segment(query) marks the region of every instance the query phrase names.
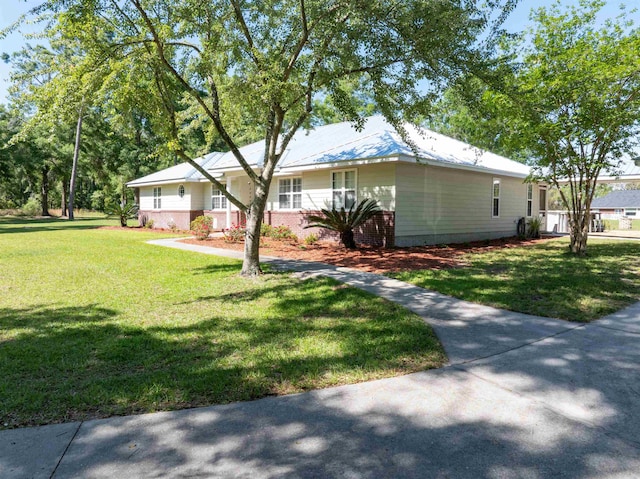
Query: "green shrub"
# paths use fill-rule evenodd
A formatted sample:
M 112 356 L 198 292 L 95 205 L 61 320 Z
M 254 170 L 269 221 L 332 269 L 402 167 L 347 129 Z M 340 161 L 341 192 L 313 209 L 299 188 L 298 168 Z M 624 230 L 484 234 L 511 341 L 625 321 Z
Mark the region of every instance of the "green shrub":
M 314 245 L 319 239 L 318 235 L 314 233 L 312 233 L 310 234 L 304 238 L 304 241 L 305 245 Z
M 273 226 L 263 223 L 261 224 L 261 228 L 260 235 L 263 237 L 271 237 L 273 230 Z
M 245 237 L 246 228 L 244 224 L 233 224 L 230 228 L 223 229 L 223 232 L 226 242 L 235 243 L 243 241 Z
M 198 240 L 203 240 L 207 239 L 209 235 L 213 230 L 213 221 L 211 217 L 200 215 L 193 220 L 190 225 L 191 230 Z
M 279 225 L 281 226 L 273 227 L 270 236 L 272 238 L 275 240 L 297 240 L 297 236 L 293 233 L 290 227 L 285 225 Z
M 144 226 L 144 228 L 151 229 L 155 228 L 154 227 L 154 220 L 152 219 L 146 219 Z
M 538 216 L 530 218 L 527 222 L 527 237 L 532 238 L 540 238 L 540 232 L 542 224 L 542 219 Z
M 20 212 L 21 216 L 37 216 L 41 211 L 41 206 L 37 199 L 32 197 L 21 207 Z

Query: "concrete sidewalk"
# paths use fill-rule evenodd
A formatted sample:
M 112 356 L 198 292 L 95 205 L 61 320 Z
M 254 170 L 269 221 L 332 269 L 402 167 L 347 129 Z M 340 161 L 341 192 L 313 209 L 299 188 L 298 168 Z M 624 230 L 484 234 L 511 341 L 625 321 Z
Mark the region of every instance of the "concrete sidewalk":
M 408 306 L 435 327 L 452 362 L 447 368 L 388 379 L 244 403 L 0 432 L 0 478 L 36 477 L 53 478 L 167 477 L 327 478 L 640 478 L 640 330 L 640 304 L 590 324 L 580 325 L 502 311 L 456 300 L 380 276 L 324 265 L 269 259 L 276 268 L 301 270 L 303 276 L 323 274 Z M 200 248 L 174 243 L 183 249 Z

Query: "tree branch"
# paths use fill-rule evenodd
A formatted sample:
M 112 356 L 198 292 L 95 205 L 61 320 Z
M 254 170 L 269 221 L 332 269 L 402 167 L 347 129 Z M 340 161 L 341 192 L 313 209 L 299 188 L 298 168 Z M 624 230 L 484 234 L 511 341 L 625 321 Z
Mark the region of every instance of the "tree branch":
M 219 102 L 216 85 L 211 76 L 208 79 L 212 93 L 214 104 L 214 110 L 211 110 L 198 93 L 182 76 L 171 64 L 165 56 L 163 44 L 156 30 L 146 12 L 142 7 L 139 0 L 131 0 L 137 8 L 154 39 L 159 58 L 162 63 L 165 67 L 178 81 L 185 89 L 198 103 L 212 120 L 218 132 L 227 145 L 242 168 L 253 182 L 258 182 L 259 180 L 257 176 L 239 150 L 236 144 L 231 138 L 222 123 L 220 116 Z
M 249 53 L 254 62 L 258 66 L 260 66 L 260 63 L 258 59 L 255 55 L 254 48 L 254 43 L 238 2 L 237 0 L 231 0 L 235 15 L 238 22 L 247 42 L 249 49 Z

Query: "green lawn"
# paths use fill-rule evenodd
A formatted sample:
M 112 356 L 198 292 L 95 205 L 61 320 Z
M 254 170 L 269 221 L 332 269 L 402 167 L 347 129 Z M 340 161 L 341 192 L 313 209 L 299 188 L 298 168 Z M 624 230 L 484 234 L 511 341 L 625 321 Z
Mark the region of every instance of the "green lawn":
M 299 281 L 286 274 L 268 274 L 258 280 L 241 279 L 237 261 L 148 245 L 144 241 L 162 236 L 142 230 L 128 231 L 96 229 L 99 225 L 116 223 L 97 219 L 74 221 L 0 218 L 0 427 L 13 427 L 231 402 L 398 375 L 442 365 L 446 357 L 430 328 L 417 316 L 386 301 L 326 279 Z
M 468 267 L 444 270 L 422 270 L 397 273 L 392 276 L 419 286 L 459 298 L 500 308 L 537 315 L 583 322 L 594 320 L 640 300 L 640 242 L 622 241 L 609 241 L 589 239 L 587 257 L 576 257 L 569 254 L 566 239 L 548 241 L 534 246 L 502 249 L 467 256 Z

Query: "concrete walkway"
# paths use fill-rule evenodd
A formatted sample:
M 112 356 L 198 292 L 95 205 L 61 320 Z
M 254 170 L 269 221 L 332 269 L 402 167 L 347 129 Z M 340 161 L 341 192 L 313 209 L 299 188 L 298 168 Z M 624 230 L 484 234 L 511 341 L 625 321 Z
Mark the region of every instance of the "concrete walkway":
M 173 477 L 322 478 L 640 478 L 640 303 L 590 324 L 581 325 L 497 310 L 460 301 L 377 275 L 321 264 L 264 258 L 278 268 L 296 270 L 300 276 L 325 275 L 397 302 L 418 313 L 435 328 L 450 358 L 449 367 L 389 379 L 243 403 L 0 432 L 0 478 L 42 477 L 47 478 Z M 228 256 L 236 253 L 162 240 L 155 244 Z

